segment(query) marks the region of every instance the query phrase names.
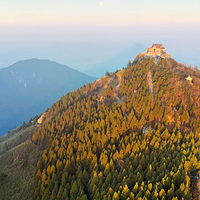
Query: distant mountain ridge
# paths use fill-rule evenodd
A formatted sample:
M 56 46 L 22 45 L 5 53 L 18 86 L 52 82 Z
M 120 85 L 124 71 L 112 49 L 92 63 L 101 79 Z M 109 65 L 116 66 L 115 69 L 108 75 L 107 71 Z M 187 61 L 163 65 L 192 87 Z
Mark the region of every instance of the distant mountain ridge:
M 0 101 L 0 136 L 4 134 L 8 131 L 18 126 L 24 121 L 28 120 L 36 115 L 38 115 L 42 112 L 44 112 L 46 108 L 51 106 L 51 104 L 59 99 L 63 95 L 70 91 L 76 90 L 79 87 L 86 83 L 94 81 L 96 78 L 87 75 L 83 73 L 61 64 L 47 60 L 33 59 L 28 60 L 20 61 L 6 68 L 0 69 L 0 92 L 1 96 Z

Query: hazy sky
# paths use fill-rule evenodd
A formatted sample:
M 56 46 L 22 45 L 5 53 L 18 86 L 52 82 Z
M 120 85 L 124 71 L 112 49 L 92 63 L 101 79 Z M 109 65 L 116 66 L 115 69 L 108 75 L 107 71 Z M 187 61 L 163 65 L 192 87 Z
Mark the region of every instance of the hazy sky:
M 0 68 L 5 67 L 21 59 L 35 58 L 44 58 L 57 61 L 86 72 L 93 68 L 98 64 L 118 55 L 122 52 L 136 43 L 146 47 L 154 43 L 163 43 L 174 58 L 187 64 L 200 64 L 200 0 L 111 0 L 100 1 L 96 0 L 11 0 L 0 0 Z

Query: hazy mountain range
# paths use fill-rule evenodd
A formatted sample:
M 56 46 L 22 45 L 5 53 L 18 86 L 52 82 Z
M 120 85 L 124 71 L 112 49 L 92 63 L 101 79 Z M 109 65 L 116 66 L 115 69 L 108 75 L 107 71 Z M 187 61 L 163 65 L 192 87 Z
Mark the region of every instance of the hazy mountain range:
M 8 131 L 20 125 L 24 121 L 28 121 L 32 117 L 39 114 L 49 107 L 63 95 L 71 91 L 75 90 L 82 85 L 95 80 L 95 78 L 61 64 L 47 60 L 32 59 L 28 60 L 20 61 L 6 68 L 0 69 L 0 95 L 1 93 L 0 102 L 0 136 L 4 134 Z

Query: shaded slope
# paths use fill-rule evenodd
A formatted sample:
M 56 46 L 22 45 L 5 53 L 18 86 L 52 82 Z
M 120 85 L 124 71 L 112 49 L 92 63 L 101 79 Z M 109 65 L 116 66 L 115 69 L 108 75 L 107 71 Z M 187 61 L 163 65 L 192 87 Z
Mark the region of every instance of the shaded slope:
M 32 60 L 27 60 L 18 62 L 14 64 L 9 67 L 0 70 L 0 92 L 1 96 L 0 101 L 0 135 L 4 134 L 9 130 L 13 129 L 19 125 L 24 121 L 28 121 L 32 117 L 43 112 L 46 108 L 51 106 L 52 102 L 56 101 L 63 95 L 70 91 L 75 90 L 82 85 L 95 80 L 95 78 L 87 75 L 83 73 L 77 71 L 64 65 L 53 62 L 46 60 L 30 59 Z
M 29 199 L 30 193 L 32 189 L 34 181 L 34 176 L 36 172 L 36 165 L 42 151 L 40 147 L 33 143 L 31 140 L 33 133 L 37 130 L 37 126 L 33 125 L 29 126 L 25 125 L 23 127 L 21 126 L 7 134 L 4 137 L 0 138 L 0 199 L 5 200 L 15 200 L 19 199 L 21 200 L 25 200 Z

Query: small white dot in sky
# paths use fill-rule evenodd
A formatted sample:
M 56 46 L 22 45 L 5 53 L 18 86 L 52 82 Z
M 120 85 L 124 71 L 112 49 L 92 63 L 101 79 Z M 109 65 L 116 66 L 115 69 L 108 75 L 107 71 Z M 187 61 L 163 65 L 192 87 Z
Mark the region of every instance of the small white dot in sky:
M 103 4 L 103 2 L 100 2 L 101 7 Z

